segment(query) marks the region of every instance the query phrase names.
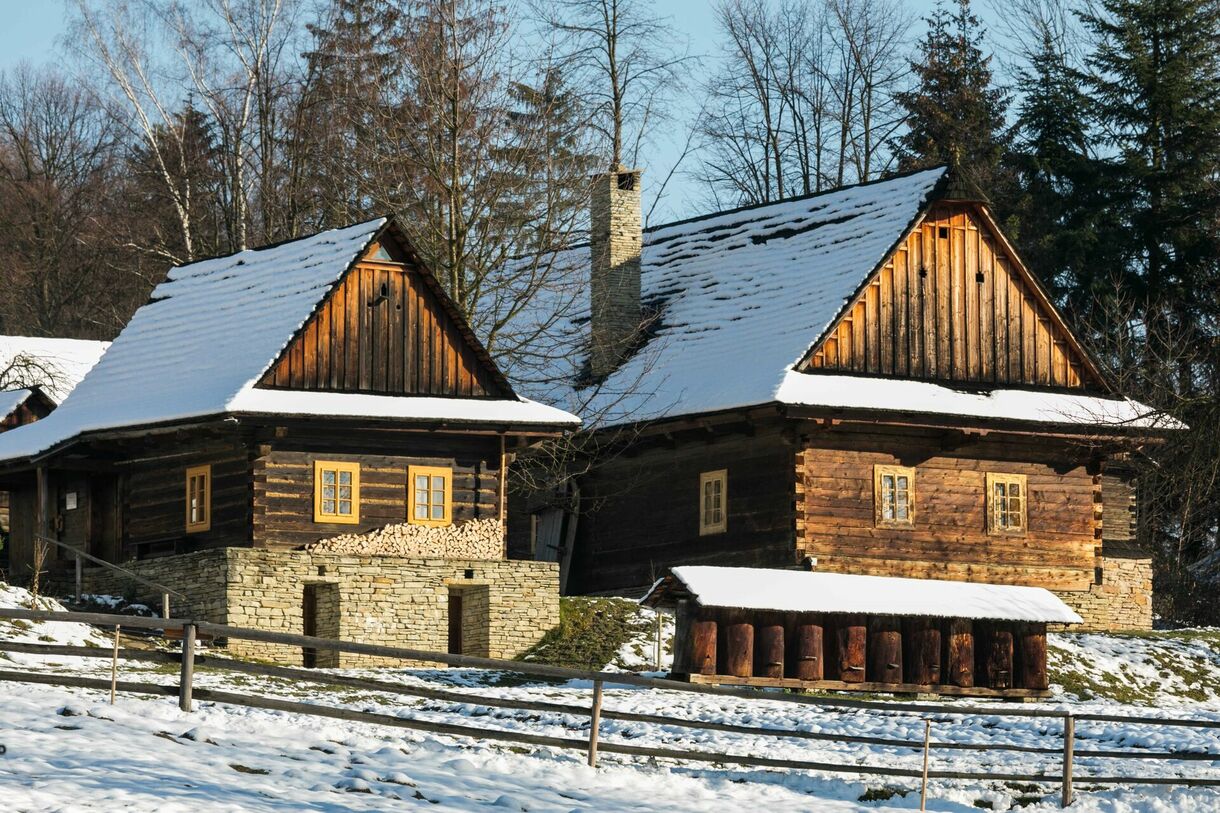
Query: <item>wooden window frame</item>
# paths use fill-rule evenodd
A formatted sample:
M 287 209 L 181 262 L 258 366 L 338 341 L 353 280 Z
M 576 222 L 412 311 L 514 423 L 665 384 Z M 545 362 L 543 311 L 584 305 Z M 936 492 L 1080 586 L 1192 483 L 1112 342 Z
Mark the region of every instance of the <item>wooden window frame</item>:
M 699 536 L 713 535 L 727 532 L 727 469 L 701 472 L 699 482 L 698 502 L 699 522 Z M 705 492 L 708 482 L 720 482 L 720 521 L 709 521 L 705 500 Z
M 453 471 L 452 467 L 412 465 L 408 467 L 407 487 L 408 491 L 408 523 L 428 527 L 445 527 L 453 524 L 453 508 L 452 497 Z M 429 510 L 429 517 L 425 519 L 415 518 L 417 504 L 415 482 L 416 476 L 444 477 L 444 517 L 440 519 L 434 519 L 430 517 L 432 502 L 428 502 Z M 429 481 L 429 493 L 433 490 Z
M 200 466 L 188 467 L 185 472 L 185 483 L 184 487 L 185 503 L 184 516 L 186 533 L 199 533 L 209 531 L 211 527 L 213 482 L 212 481 L 212 468 L 209 464 Z M 201 479 L 203 484 L 202 518 L 197 521 L 192 520 L 192 487 L 195 481 Z
M 995 472 L 989 472 L 985 474 L 987 528 L 989 535 L 1022 537 L 1028 534 L 1029 498 L 1027 475 Z M 996 503 L 995 486 L 1002 483 L 1010 486 L 1015 484 L 1020 486 L 1019 506 L 1020 516 L 1020 527 L 1005 526 L 1000 522 Z
M 875 526 L 885 528 L 909 529 L 915 527 L 916 509 L 916 468 L 893 465 L 875 465 L 873 474 Z M 895 478 L 895 485 L 898 477 L 904 476 L 908 479 L 907 498 L 907 518 L 897 519 L 897 497 L 895 497 L 895 518 L 890 519 L 884 516 L 883 487 L 883 479 L 887 475 Z
M 314 460 L 314 522 L 329 524 L 358 524 L 360 520 L 360 462 L 325 460 Z M 351 494 L 352 512 L 349 516 L 338 513 L 338 504 L 335 513 L 323 512 L 323 480 L 325 471 L 334 471 L 336 475 L 336 487 L 338 487 L 338 474 L 344 471 L 351 474 Z M 336 492 L 336 503 L 339 498 Z

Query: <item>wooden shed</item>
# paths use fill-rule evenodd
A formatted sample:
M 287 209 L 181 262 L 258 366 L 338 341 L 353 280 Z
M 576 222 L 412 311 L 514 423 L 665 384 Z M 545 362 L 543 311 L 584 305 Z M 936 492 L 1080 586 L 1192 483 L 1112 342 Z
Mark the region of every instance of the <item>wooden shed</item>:
M 1005 697 L 1035 697 L 1048 695 L 1046 624 L 1081 623 L 1080 617 L 1053 594 L 1043 588 L 774 569 L 682 566 L 654 584 L 641 603 L 676 612 L 673 675 L 695 682 L 829 690 L 902 692 Z

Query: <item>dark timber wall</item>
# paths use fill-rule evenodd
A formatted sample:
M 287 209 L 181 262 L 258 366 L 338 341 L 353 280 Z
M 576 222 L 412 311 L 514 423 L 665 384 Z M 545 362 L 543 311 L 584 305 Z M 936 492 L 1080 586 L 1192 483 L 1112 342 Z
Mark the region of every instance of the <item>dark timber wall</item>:
M 793 532 L 793 447 L 783 441 L 778 429 L 761 430 L 755 435 L 709 435 L 679 442 L 676 448 L 666 445 L 640 448 L 638 452 L 609 458 L 581 482 L 581 507 L 569 592 L 607 592 L 644 588 L 669 567 L 681 564 L 712 564 L 730 566 L 785 567 L 795 566 Z M 702 537 L 699 533 L 699 473 L 727 468 L 727 531 Z
M 499 441 L 497 437 L 446 436 L 421 433 L 401 434 L 395 439 L 373 436 L 354 436 L 349 432 L 339 438 L 316 435 L 273 440 L 258 446 L 253 461 L 253 540 L 256 547 L 291 548 L 336 535 L 363 531 L 407 520 L 407 472 L 410 465 L 444 466 L 453 468 L 452 498 L 454 523 L 499 517 Z M 317 523 L 313 521 L 313 466 L 315 459 L 360 462 L 360 521 L 359 525 Z

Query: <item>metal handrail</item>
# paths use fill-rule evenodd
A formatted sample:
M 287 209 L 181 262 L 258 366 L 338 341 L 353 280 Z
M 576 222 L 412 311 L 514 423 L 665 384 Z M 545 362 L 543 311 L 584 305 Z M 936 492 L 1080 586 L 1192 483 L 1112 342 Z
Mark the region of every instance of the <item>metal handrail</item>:
M 129 578 L 137 582 L 156 589 L 161 593 L 163 618 L 170 618 L 169 596 L 172 595 L 190 604 L 190 598 L 182 593 L 159 583 L 142 577 L 127 569 L 94 556 L 61 541 L 39 534 L 34 534 L 35 540 L 54 545 L 71 553 L 75 556 L 76 577 L 75 581 L 76 591 L 76 600 L 80 601 L 82 590 L 82 558 L 125 575 Z

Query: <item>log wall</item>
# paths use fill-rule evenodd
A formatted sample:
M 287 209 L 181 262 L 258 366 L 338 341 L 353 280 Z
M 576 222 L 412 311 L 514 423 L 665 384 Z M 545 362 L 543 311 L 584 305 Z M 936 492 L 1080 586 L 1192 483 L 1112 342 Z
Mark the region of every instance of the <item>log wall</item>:
M 644 588 L 668 568 L 680 564 L 711 564 L 728 566 L 789 567 L 795 563 L 792 531 L 793 447 L 782 439 L 778 428 L 761 429 L 754 435 L 689 435 L 671 445 L 641 447 L 634 453 L 607 456 L 591 473 L 581 479 L 581 511 L 577 521 L 577 539 L 568 590 L 574 593 L 616 592 Z M 727 527 L 724 533 L 699 535 L 699 474 L 722 469 L 727 469 Z
M 978 439 L 918 430 L 902 431 L 871 427 L 866 431 L 838 429 L 805 436 L 798 459 L 797 554 L 817 557 L 818 571 L 1030 585 L 1065 591 L 1086 590 L 1093 581 L 1100 536 L 1101 481 L 1079 459 L 1079 451 L 1055 446 L 1053 441 L 1024 442 Z M 913 528 L 877 527 L 874 512 L 873 465 L 899 465 L 915 467 L 915 523 Z M 990 535 L 987 528 L 985 478 L 987 472 L 1019 473 L 1027 476 L 1027 530 L 1023 536 Z
M 340 534 L 360 533 L 408 520 L 407 489 L 408 466 L 414 465 L 452 467 L 452 514 L 454 523 L 499 517 L 499 439 L 494 437 L 471 437 L 413 434 L 400 436 L 396 442 L 383 437 L 360 437 L 347 433 L 340 440 L 319 435 L 264 442 L 252 450 L 253 501 L 252 540 L 255 547 L 278 549 L 294 548 Z M 360 463 L 360 504 L 359 525 L 313 522 L 314 463 L 317 459 Z

